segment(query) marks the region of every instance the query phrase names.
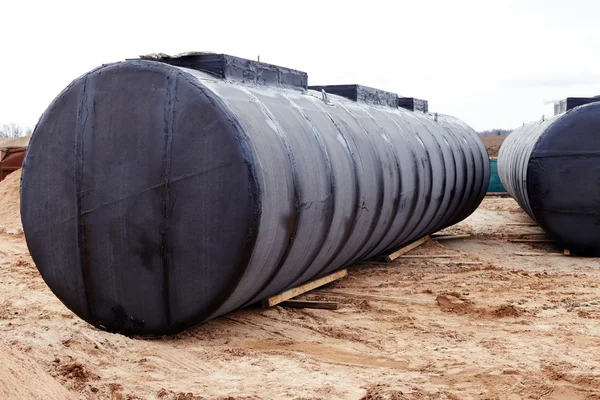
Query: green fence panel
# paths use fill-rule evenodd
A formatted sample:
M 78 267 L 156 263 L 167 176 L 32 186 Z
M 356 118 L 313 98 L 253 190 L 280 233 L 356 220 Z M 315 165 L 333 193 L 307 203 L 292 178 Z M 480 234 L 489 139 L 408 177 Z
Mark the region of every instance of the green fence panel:
M 488 187 L 487 192 L 506 192 L 506 190 L 503 186 L 501 182 L 498 174 L 497 163 L 497 159 L 490 159 L 490 182 Z

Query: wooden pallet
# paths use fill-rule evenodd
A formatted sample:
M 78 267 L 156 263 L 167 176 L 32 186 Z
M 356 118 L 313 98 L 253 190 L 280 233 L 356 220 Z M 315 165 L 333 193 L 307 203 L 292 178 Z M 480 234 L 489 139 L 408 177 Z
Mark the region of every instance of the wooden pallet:
M 449 240 L 467 238 L 471 237 L 471 234 L 451 234 L 447 235 L 431 235 L 431 239 L 434 240 Z
M 324 285 L 340 279 L 348 275 L 347 269 L 342 269 L 324 277 L 311 281 L 299 286 L 288 290 L 276 295 L 263 300 L 261 303 L 262 307 L 272 307 Z
M 419 258 L 457 258 L 466 256 L 463 254 L 422 254 L 420 255 L 403 255 L 399 258 L 421 259 Z
M 562 253 L 551 253 L 531 252 L 516 252 L 512 254 L 518 256 L 564 256 L 564 254 Z
M 383 258 L 387 263 L 391 262 L 410 251 L 428 241 L 431 237 L 428 235 L 424 237 L 403 247 L 396 251 L 390 254 L 383 256 Z
M 444 262 L 439 262 L 439 264 L 444 265 L 483 265 L 483 262 L 479 262 L 477 261 L 473 262 L 469 261 L 448 261 Z
M 533 222 L 529 222 L 531 223 L 508 223 L 505 225 L 510 226 L 530 226 L 535 227 L 533 226 L 538 226 L 537 223 Z
M 564 251 L 559 253 L 557 252 L 548 253 L 532 252 L 517 252 L 513 253 L 514 255 L 521 256 L 569 256 L 578 257 L 572 253 L 569 249 L 564 249 Z
M 293 298 L 313 290 L 324 285 L 347 276 L 347 268 L 299 286 L 263 300 L 261 304 L 265 308 L 279 305 L 300 308 L 308 308 L 337 309 L 337 304 L 328 302 L 310 301 L 287 301 Z M 428 235 L 401 248 L 393 253 L 383 256 L 385 262 L 369 261 L 360 262 L 355 264 L 387 264 L 399 258 L 447 258 L 460 257 L 463 255 L 455 254 L 444 254 L 407 255 L 405 254 L 433 238 Z M 436 240 L 444 240 L 471 237 L 466 233 L 465 235 L 440 235 L 432 237 Z
M 426 303 L 430 303 L 430 300 L 422 298 L 410 297 L 385 296 L 379 295 L 375 295 L 363 293 L 355 293 L 334 291 L 320 290 L 318 294 L 322 294 L 335 297 L 345 297 L 357 299 L 363 299 L 384 301 L 399 302 Z
M 293 308 L 305 308 L 318 309 L 337 310 L 339 307 L 339 303 L 335 302 L 327 301 L 310 301 L 292 300 L 288 300 L 283 302 L 279 303 L 279 306 Z
M 552 239 L 543 238 L 533 239 L 527 239 L 521 238 L 519 239 L 508 239 L 509 242 L 513 242 L 530 243 L 553 243 L 556 241 Z
M 509 233 L 508 238 L 513 239 L 522 239 L 527 237 L 536 236 L 544 236 L 544 238 L 548 238 L 547 234 L 544 232 L 535 232 L 531 233 L 522 233 L 510 234 Z
M 494 197 L 513 197 L 507 192 L 487 192 L 485 196 Z

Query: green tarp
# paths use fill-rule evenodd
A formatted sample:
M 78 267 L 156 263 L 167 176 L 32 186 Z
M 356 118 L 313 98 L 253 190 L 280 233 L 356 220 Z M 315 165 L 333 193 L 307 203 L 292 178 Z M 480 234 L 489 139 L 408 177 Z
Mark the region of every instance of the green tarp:
M 503 186 L 501 182 L 498 174 L 497 163 L 497 159 L 490 159 L 490 182 L 488 187 L 487 192 L 506 192 L 506 190 Z

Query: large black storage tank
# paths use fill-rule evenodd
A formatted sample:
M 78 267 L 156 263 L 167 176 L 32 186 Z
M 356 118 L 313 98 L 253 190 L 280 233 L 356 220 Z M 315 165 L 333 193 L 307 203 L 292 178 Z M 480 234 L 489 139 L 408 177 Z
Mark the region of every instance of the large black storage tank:
M 583 255 L 600 253 L 600 103 L 597 102 L 571 109 L 565 113 L 551 118 L 527 124 L 511 133 L 501 147 L 499 154 L 498 167 L 501 180 L 506 189 L 529 215 L 535 221 L 564 247 Z
M 223 55 L 196 55 L 159 61 L 131 60 L 100 67 L 75 80 L 54 101 L 41 118 L 32 137 L 23 170 L 21 204 L 24 231 L 33 259 L 51 290 L 76 314 L 99 328 L 130 334 L 171 334 L 199 322 L 210 319 L 348 265 L 392 249 L 464 219 L 475 210 L 485 194 L 489 178 L 488 154 L 474 131 L 456 118 L 399 109 L 396 95 L 355 85 L 308 90 L 306 73 Z

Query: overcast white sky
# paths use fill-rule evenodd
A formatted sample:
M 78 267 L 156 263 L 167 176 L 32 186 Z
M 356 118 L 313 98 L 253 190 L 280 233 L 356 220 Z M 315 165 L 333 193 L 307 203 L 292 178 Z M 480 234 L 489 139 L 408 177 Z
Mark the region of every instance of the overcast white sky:
M 600 0 L 514 0 L 344 1 L 173 1 L 74 1 L 2 1 L 0 29 L 0 124 L 12 121 L 32 128 L 53 98 L 75 78 L 98 65 L 153 52 L 176 53 L 195 50 L 210 50 L 263 61 L 305 71 L 309 74 L 309 84 L 358 83 L 429 100 L 430 110 L 458 116 L 477 130 L 515 127 L 553 112 L 548 102 L 568 96 L 590 96 L 600 94 Z

